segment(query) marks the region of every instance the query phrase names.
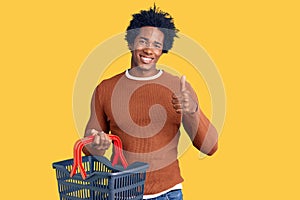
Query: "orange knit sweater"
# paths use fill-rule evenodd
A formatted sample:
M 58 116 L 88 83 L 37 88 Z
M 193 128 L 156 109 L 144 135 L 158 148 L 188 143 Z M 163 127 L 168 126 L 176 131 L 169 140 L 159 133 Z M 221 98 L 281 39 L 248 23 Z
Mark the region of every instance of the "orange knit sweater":
M 123 73 L 117 75 L 109 79 L 102 81 L 97 87 L 95 93 L 95 108 L 98 121 L 103 131 L 117 135 L 121 138 L 123 144 L 124 154 L 129 164 L 136 161 L 147 162 L 150 166 L 147 172 L 145 186 L 145 194 L 156 194 L 184 181 L 180 174 L 179 164 L 177 158 L 177 147 L 180 134 L 179 130 L 182 120 L 187 128 L 192 133 L 189 133 L 195 147 L 200 150 L 201 145 L 200 138 L 200 133 L 207 130 L 210 125 L 210 123 L 200 110 L 196 114 L 195 121 L 191 123 L 182 119 L 182 115 L 175 112 L 172 102 L 172 95 L 179 92 L 180 88 L 180 82 L 179 78 L 164 71 L 159 77 L 156 77 L 151 80 L 134 80 L 129 78 Z M 196 95 L 190 85 L 187 84 L 188 89 L 192 92 L 193 97 L 197 101 Z M 189 127 L 196 123 L 200 125 L 197 127 Z

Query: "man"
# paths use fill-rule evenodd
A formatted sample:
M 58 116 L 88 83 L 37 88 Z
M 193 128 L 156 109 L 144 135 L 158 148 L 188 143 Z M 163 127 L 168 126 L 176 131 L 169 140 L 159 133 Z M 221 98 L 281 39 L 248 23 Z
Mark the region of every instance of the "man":
M 119 136 L 123 143 L 124 154 L 129 164 L 138 161 L 147 162 L 150 166 L 146 176 L 144 199 L 182 199 L 182 185 L 183 179 L 180 174 L 177 148 L 180 134 L 179 130 L 181 122 L 197 150 L 211 156 L 217 149 L 218 136 L 217 131 L 199 108 L 197 96 L 191 86 L 186 81 L 184 76 L 179 78 L 157 68 L 156 64 L 161 56 L 172 48 L 173 42 L 177 32 L 172 17 L 167 13 L 160 11 L 155 6 L 134 15 L 127 29 L 126 38 L 131 54 L 131 68 L 122 73 L 101 82 L 96 88 L 92 98 L 91 109 L 91 115 L 86 128 L 85 136 L 95 135 L 94 141 L 84 149 L 86 155 L 103 155 L 108 148 L 111 142 L 105 133 L 111 133 Z

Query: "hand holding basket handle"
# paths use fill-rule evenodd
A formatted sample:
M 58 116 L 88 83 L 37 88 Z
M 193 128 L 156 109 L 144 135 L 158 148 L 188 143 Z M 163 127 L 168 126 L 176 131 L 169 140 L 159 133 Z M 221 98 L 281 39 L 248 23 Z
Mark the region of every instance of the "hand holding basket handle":
M 82 161 L 81 152 L 84 146 L 85 145 L 93 142 L 94 136 L 95 135 L 91 135 L 82 139 L 80 139 L 75 143 L 73 152 L 74 156 L 74 161 L 72 169 L 70 175 L 70 177 L 74 176 L 76 173 L 77 167 L 79 167 L 82 178 L 85 179 L 87 175 L 86 174 L 85 170 L 82 164 Z M 113 141 L 115 148 L 114 147 L 115 152 L 113 160 L 112 159 L 112 164 L 113 166 L 117 164 L 118 160 L 119 158 L 124 168 L 127 168 L 128 164 L 123 154 L 122 147 L 122 143 L 119 137 L 118 136 L 109 134 L 108 137 Z

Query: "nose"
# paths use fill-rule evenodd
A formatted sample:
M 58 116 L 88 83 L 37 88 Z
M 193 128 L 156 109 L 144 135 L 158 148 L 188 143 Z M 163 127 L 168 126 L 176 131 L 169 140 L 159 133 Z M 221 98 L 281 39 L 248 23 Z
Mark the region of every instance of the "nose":
M 153 53 L 153 48 L 152 48 L 148 45 L 147 47 L 143 48 L 143 52 L 147 54 L 148 55 L 154 54 Z

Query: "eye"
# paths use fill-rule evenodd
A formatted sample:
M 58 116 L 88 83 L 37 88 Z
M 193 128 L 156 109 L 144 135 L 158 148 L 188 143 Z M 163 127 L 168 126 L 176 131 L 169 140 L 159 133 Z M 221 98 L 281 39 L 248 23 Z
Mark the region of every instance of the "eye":
M 161 47 L 161 45 L 157 44 L 155 44 L 155 48 L 156 48 L 160 49 Z
M 146 41 L 142 39 L 143 40 L 139 40 L 138 43 L 142 45 L 146 44 Z
M 154 47 L 158 49 L 161 49 L 162 48 L 162 44 L 158 42 L 154 42 Z

